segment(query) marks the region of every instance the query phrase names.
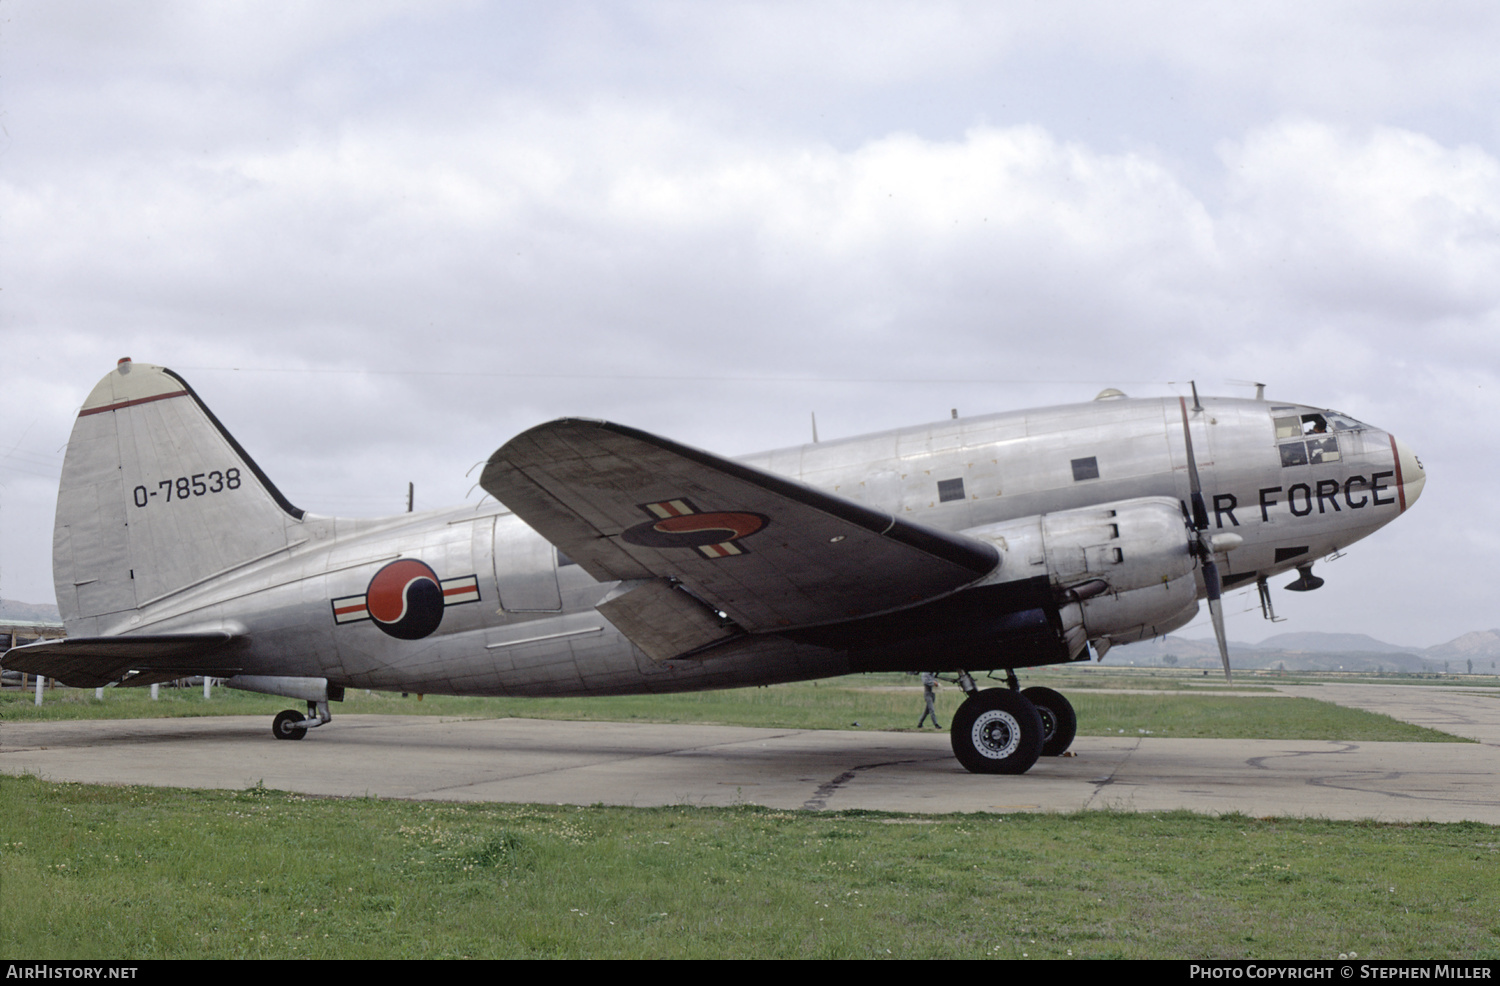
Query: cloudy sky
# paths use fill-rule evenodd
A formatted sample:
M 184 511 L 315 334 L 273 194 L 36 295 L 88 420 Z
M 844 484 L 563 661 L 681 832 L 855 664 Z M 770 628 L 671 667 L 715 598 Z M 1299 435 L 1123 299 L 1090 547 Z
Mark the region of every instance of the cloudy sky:
M 1319 571 L 1329 584 L 1306 596 L 1277 592 L 1282 625 L 1262 622 L 1251 592 L 1229 598 L 1230 636 L 1250 642 L 1287 629 L 1362 632 L 1414 647 L 1500 624 L 1488 563 L 1496 557 L 1500 392 L 1500 8 L 1493 3 L 811 2 L 272 2 L 7 0 L 0 16 L 0 590 L 8 599 L 51 601 L 51 521 L 64 446 L 82 398 L 121 355 L 179 370 L 296 505 L 324 514 L 393 514 L 414 481 L 419 508 L 475 497 L 467 471 L 519 430 L 562 414 L 607 417 L 729 455 L 806 441 L 812 412 L 825 439 L 965 414 L 1085 400 L 1107 385 L 1137 396 L 1253 392 L 1341 409 L 1396 433 L 1420 454 L 1430 479 L 1416 509 Z

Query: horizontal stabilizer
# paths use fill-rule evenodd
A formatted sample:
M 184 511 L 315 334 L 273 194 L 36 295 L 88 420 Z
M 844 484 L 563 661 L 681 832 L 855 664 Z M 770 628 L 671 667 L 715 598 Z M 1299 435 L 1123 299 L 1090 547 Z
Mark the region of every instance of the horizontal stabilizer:
M 1000 559 L 992 546 L 966 537 L 908 522 L 788 479 L 623 426 L 599 421 L 564 419 L 535 427 L 511 440 L 488 460 L 480 485 L 600 581 L 670 579 L 750 633 L 836 623 L 908 607 L 961 589 L 992 571 Z M 666 606 L 686 614 L 685 640 L 708 636 L 708 628 L 688 606 Z M 657 592 L 657 603 L 679 602 Z
M 4 668 L 52 678 L 70 687 L 100 687 L 118 683 L 147 684 L 191 676 L 229 677 L 242 670 L 231 645 L 237 636 L 227 631 L 205 633 L 88 637 L 43 641 L 15 648 L 2 655 Z

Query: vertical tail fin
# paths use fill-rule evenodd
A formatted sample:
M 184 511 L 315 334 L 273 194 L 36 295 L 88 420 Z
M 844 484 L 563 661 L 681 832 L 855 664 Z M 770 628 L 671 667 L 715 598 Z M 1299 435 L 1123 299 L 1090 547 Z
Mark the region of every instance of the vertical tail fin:
M 76 420 L 64 461 L 54 531 L 53 573 L 58 605 L 70 635 L 97 635 L 108 631 L 122 617 L 156 599 L 237 565 L 285 547 L 304 513 L 286 500 L 183 380 L 169 369 L 124 360 L 91 391 Z

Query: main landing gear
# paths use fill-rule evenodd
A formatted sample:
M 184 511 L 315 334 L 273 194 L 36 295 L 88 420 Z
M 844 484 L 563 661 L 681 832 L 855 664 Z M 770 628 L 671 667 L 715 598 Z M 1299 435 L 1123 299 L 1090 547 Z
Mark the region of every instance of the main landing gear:
M 1043 736 L 1041 755 L 1051 757 L 1060 756 L 1069 749 L 1076 735 L 1077 721 L 1073 708 L 1064 696 L 1054 690 L 1043 687 L 1031 687 L 1021 691 L 1021 695 L 1035 706 L 1042 720 Z
M 1013 671 L 1008 671 L 1006 688 L 977 689 L 969 673 L 961 673 L 959 683 L 968 696 L 953 718 L 950 736 L 954 755 L 967 770 L 977 773 L 1016 774 L 1027 772 L 1040 756 L 1059 756 L 1067 750 L 1076 735 L 1076 716 L 1072 707 L 1062 695 L 1048 688 L 1036 687 L 1021 690 Z
M 328 702 L 318 702 L 308 701 L 308 714 L 305 718 L 300 712 L 293 710 L 286 710 L 278 714 L 273 720 L 272 729 L 273 735 L 280 740 L 300 740 L 304 738 L 308 729 L 328 724 L 332 720 Z

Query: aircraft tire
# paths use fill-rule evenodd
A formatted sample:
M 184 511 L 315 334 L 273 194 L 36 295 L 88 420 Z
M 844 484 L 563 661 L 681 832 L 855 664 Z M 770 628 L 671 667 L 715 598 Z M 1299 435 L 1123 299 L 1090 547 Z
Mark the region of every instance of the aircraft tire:
M 1019 692 L 1003 688 L 993 688 L 976 692 L 963 703 L 953 717 L 950 734 L 954 755 L 969 772 L 993 774 L 1020 774 L 1026 772 L 1040 756 L 1043 740 L 1042 719 L 1035 706 Z
M 305 718 L 302 714 L 294 710 L 285 710 L 277 715 L 273 721 L 273 734 L 279 740 L 300 740 L 304 738 L 307 732 L 306 727 L 299 725 Z
M 1037 709 L 1042 719 L 1043 733 L 1042 756 L 1060 756 L 1069 749 L 1076 735 L 1077 721 L 1073 707 L 1063 695 L 1051 689 L 1043 687 L 1030 687 L 1021 692 Z

